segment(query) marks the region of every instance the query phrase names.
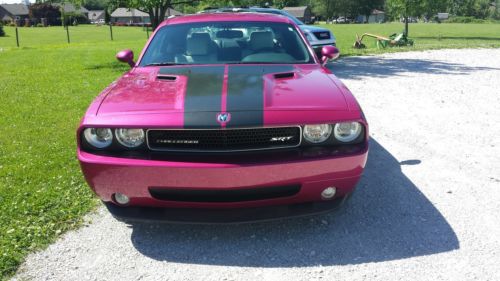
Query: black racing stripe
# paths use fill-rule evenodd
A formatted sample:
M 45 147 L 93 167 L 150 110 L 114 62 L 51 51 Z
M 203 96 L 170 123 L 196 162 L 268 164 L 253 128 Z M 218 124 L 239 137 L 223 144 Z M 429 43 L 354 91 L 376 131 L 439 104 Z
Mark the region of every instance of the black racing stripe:
M 161 68 L 159 73 L 163 75 L 171 74 L 172 75 L 182 75 L 188 77 L 186 92 L 184 99 L 184 128 L 217 128 L 221 125 L 217 122 L 216 113 L 221 111 L 221 103 L 222 87 L 224 75 L 224 66 L 197 66 L 195 67 L 169 67 Z
M 291 65 L 280 65 L 238 66 L 232 65 L 228 67 L 227 104 L 227 112 L 231 112 L 231 119 L 226 126 L 229 127 L 259 127 L 264 125 L 263 122 L 264 114 L 263 110 L 264 102 L 264 93 L 263 88 L 264 84 L 263 75 L 267 74 L 293 71 L 294 67 Z

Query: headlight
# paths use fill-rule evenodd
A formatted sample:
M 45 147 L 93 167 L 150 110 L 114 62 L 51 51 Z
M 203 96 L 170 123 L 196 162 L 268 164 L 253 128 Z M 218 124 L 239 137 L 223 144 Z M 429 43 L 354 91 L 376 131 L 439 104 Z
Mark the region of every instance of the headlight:
M 122 128 L 120 129 L 116 129 L 115 134 L 116 132 L 116 137 L 119 143 L 126 147 L 130 148 L 134 148 L 139 146 L 144 143 L 145 135 L 143 130 L 141 129 L 128 129 Z
M 343 123 L 339 123 L 335 124 L 334 129 L 334 136 L 338 141 L 347 143 L 352 141 L 358 138 L 360 135 L 362 131 L 362 126 L 360 123 L 356 122 L 341 122 Z
M 107 147 L 112 144 L 113 135 L 111 129 L 107 128 L 86 128 L 84 131 L 84 135 L 85 139 L 88 143 L 96 148 L 100 148 L 99 149 Z
M 327 124 L 320 124 L 316 125 L 305 125 L 303 131 L 303 135 L 305 139 L 309 142 L 314 143 L 320 143 L 325 141 L 330 137 L 332 130 L 332 129 L 331 125 Z

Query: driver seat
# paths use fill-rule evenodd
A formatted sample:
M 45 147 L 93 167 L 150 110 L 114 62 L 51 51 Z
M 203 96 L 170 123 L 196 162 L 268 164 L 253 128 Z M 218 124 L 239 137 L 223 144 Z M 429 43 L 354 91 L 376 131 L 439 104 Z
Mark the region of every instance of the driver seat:
M 268 31 L 256 31 L 251 33 L 250 38 L 249 44 L 249 48 L 244 50 L 243 55 L 243 57 L 260 52 L 275 52 L 274 36 L 272 32 Z
M 186 50 L 185 54 L 180 54 L 176 55 L 175 60 L 178 63 L 208 63 L 217 61 L 217 52 L 215 47 L 214 49 L 214 43 L 211 39 L 209 33 L 193 33 L 191 37 L 187 39 L 186 44 Z

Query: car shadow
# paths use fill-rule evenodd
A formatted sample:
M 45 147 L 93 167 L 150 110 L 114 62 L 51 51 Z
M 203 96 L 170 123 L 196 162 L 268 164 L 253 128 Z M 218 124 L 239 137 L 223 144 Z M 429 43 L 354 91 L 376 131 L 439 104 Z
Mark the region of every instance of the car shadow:
M 405 59 L 391 58 L 376 56 L 363 56 L 361 57 L 348 57 L 342 58 L 335 62 L 326 65 L 339 79 L 362 79 L 368 77 L 377 78 L 381 78 L 399 76 L 408 73 L 442 74 L 459 75 L 464 75 L 478 71 L 491 70 L 500 70 L 496 68 L 477 66 L 470 66 L 462 64 L 441 61 L 421 59 Z
M 365 173 L 351 199 L 337 211 L 329 214 L 262 223 L 234 225 L 186 225 L 138 223 L 131 225 L 133 229 L 131 239 L 134 246 L 141 254 L 156 260 L 182 263 L 233 266 L 268 267 L 295 267 L 319 265 L 341 265 L 394 260 L 440 253 L 459 249 L 459 242 L 452 228 L 436 208 L 401 171 L 401 165 L 410 163 L 417 166 L 421 161 L 414 159 L 400 163 L 387 150 L 374 140 L 371 139 L 369 157 Z

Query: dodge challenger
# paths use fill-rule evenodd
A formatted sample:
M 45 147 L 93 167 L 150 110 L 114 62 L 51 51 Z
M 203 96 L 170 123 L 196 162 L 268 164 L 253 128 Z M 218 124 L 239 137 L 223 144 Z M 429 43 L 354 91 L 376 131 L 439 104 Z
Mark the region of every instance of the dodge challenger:
M 155 31 L 136 61 L 131 49 L 117 53 L 117 59 L 130 65 L 131 69 L 110 85 L 91 103 L 77 130 L 77 156 L 87 183 L 116 218 L 123 221 L 144 220 L 204 223 L 241 222 L 307 215 L 329 211 L 343 203 L 353 191 L 363 172 L 367 158 L 369 133 L 367 121 L 357 101 L 348 89 L 325 65 L 338 56 L 338 49 L 332 46 L 322 47 L 322 59 L 318 58 L 297 25 L 289 18 L 270 14 L 248 13 L 215 13 L 183 16 L 167 19 Z

